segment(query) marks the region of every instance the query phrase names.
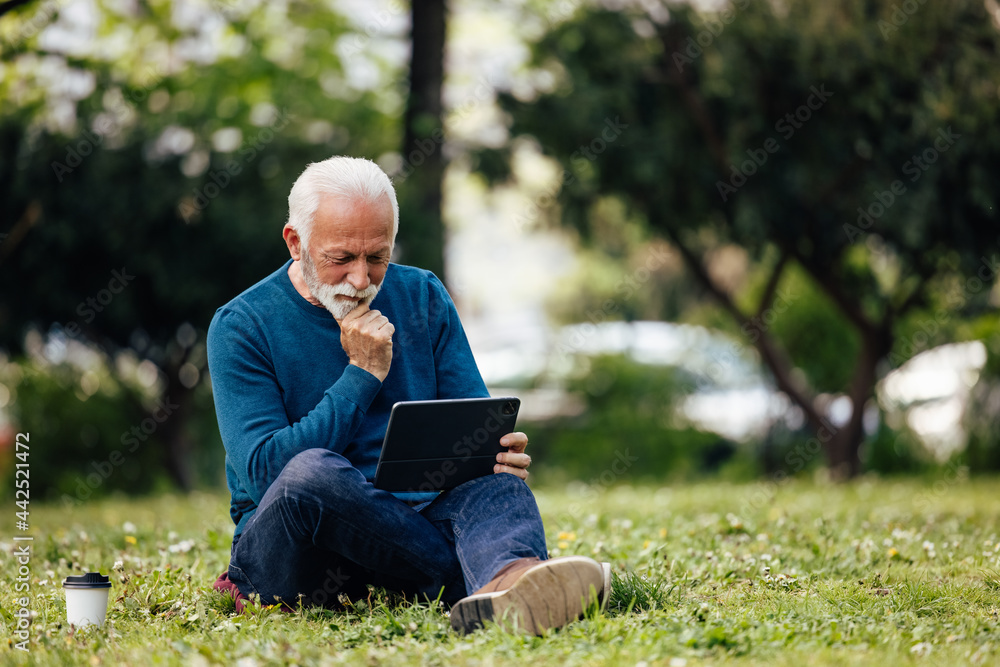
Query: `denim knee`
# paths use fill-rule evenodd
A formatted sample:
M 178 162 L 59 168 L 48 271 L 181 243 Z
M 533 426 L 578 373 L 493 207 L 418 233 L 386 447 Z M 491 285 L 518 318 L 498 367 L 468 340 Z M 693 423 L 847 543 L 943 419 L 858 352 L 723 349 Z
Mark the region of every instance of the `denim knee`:
M 526 482 L 516 475 L 509 473 L 496 473 L 478 478 L 487 488 L 496 490 L 497 492 L 533 495 Z
M 287 496 L 289 491 L 298 494 L 317 494 L 325 496 L 339 489 L 345 489 L 351 482 L 364 483 L 365 479 L 351 464 L 347 459 L 340 455 L 321 448 L 304 450 L 292 458 L 284 467 L 274 483 L 282 491 L 281 496 Z
M 463 505 L 470 503 L 477 504 L 483 502 L 484 498 L 495 498 L 498 506 L 506 506 L 519 499 L 523 502 L 536 503 L 533 494 L 525 481 L 511 473 L 495 473 L 470 480 L 446 493 L 447 503 L 457 503 Z

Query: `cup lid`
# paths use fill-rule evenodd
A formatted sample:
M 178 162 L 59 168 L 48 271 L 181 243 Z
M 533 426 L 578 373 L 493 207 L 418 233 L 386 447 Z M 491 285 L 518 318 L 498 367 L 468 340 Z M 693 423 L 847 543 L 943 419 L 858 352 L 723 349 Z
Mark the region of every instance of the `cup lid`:
M 64 588 L 95 589 L 111 588 L 109 577 L 102 575 L 98 572 L 88 572 L 87 574 L 67 577 L 63 584 Z

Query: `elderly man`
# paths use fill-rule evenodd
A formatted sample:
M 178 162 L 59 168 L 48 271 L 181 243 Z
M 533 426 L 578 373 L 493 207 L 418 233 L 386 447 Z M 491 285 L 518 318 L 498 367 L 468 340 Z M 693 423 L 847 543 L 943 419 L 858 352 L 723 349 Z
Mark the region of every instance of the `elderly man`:
M 219 425 L 226 452 L 226 469 L 235 529 L 229 569 L 215 584 L 234 593 L 240 608 L 247 596 L 258 594 L 262 603 L 324 605 L 365 591 L 367 583 L 450 603 L 452 626 L 468 632 L 489 619 L 539 632 L 577 620 L 594 597 L 605 597 L 606 569 L 584 556 L 547 559 L 544 531 L 534 497 L 525 483 L 530 462 L 525 433 L 511 433 L 500 441 L 508 450 L 498 455 L 494 473 L 441 493 L 391 494 L 371 484 L 392 405 L 399 401 L 488 396 L 455 308 L 442 283 L 428 271 L 390 263 L 398 222 L 398 207 L 391 181 L 372 161 L 335 157 L 307 166 L 289 195 L 289 219 L 282 232 L 292 259 L 217 311 L 208 333 L 208 357 Z

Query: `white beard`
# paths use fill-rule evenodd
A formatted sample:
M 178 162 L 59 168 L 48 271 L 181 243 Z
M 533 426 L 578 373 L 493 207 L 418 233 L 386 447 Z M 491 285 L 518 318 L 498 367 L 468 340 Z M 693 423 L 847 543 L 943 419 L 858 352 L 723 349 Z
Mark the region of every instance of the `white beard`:
M 355 308 L 362 303 L 368 306 L 380 290 L 380 285 L 371 284 L 364 290 L 357 290 L 347 282 L 343 282 L 336 285 L 330 285 L 320 281 L 310 256 L 303 247 L 301 266 L 303 278 L 310 292 L 333 316 L 338 322 Z M 360 302 L 356 302 L 335 298 L 339 295 L 344 295 L 354 298 L 359 298 Z

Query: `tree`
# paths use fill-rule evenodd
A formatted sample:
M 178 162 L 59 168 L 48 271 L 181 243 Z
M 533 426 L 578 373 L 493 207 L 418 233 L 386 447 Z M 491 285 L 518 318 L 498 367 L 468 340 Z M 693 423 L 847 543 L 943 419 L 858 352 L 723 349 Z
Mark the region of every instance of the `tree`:
M 844 477 L 858 473 L 863 410 L 880 375 L 928 344 L 948 339 L 957 320 L 982 313 L 997 271 L 997 193 L 992 185 L 1000 174 L 1000 130 L 996 123 L 996 83 L 1000 70 L 1000 33 L 981 1 L 911 4 L 863 0 L 822 4 L 793 0 L 780 4 L 742 0 L 714 13 L 699 13 L 686 6 L 644 3 L 645 10 L 608 11 L 586 8 L 550 30 L 533 46 L 533 66 L 552 84 L 530 102 L 503 94 L 500 104 L 511 117 L 511 142 L 504 150 L 480 152 L 480 170 L 494 180 L 507 177 L 512 145 L 530 136 L 563 167 L 559 220 L 588 234 L 594 202 L 612 197 L 680 252 L 689 271 L 737 325 L 747 343 L 756 347 L 779 387 L 800 409 L 824 446 L 831 469 Z M 808 347 L 777 337 L 771 319 L 777 292 L 791 267 L 805 273 L 849 325 L 857 344 L 849 377 L 833 386 L 809 371 Z M 747 309 L 744 296 L 722 288 L 707 268 L 706 258 L 722 244 L 738 244 L 770 271 L 757 302 Z M 843 391 L 849 396 L 853 414 L 845 426 L 833 427 L 819 393 Z M 927 323 L 919 337 L 913 332 L 925 318 Z
M 340 152 L 375 157 L 399 145 L 398 123 L 379 102 L 379 89 L 355 89 L 347 82 L 344 65 L 333 46 L 351 31 L 343 17 L 318 5 L 297 2 L 280 11 L 265 3 L 246 9 L 218 2 L 194 15 L 175 13 L 170 2 L 112 3 L 95 7 L 99 33 L 93 45 L 107 47 L 83 54 L 40 45 L 38 20 L 59 21 L 57 13 L 29 5 L 3 17 L 10 34 L 20 37 L 3 51 L 0 110 L 0 282 L 4 287 L 0 311 L 0 347 L 22 353 L 25 333 L 32 328 L 93 343 L 109 354 L 126 348 L 155 363 L 162 373 L 162 398 L 179 406 L 154 435 L 174 480 L 184 488 L 193 483 L 189 462 L 192 436 L 185 427 L 195 387 L 206 379 L 203 337 L 215 309 L 280 266 L 288 257 L 280 238 L 290 186 L 306 164 Z M 74 85 L 71 97 L 43 84 L 43 65 Z M 116 52 L 123 37 L 134 47 Z
M 431 270 L 444 281 L 444 229 L 441 211 L 443 178 L 445 164 L 441 149 L 444 139 L 442 116 L 442 94 L 447 13 L 446 0 L 411 0 L 411 49 L 409 87 L 404 121 L 403 166 L 396 178 L 398 184 L 401 214 L 405 221 L 400 227 L 399 240 L 405 262 Z

